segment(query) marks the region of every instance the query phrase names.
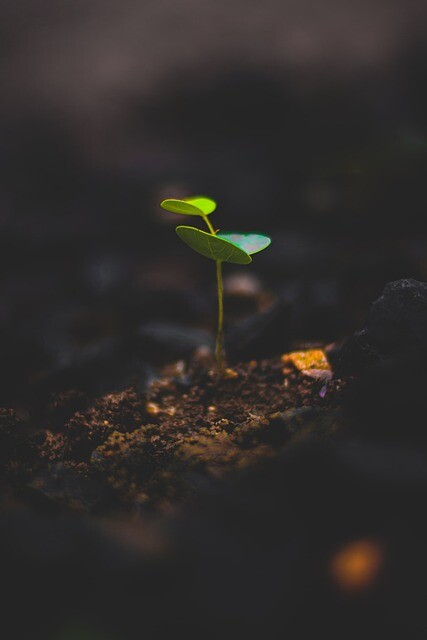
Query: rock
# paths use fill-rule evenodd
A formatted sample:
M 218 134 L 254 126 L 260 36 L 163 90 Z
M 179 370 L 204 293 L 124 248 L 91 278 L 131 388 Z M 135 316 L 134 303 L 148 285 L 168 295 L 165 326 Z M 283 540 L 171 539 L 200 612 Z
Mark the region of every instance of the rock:
M 427 447 L 427 431 L 425 423 L 427 412 L 427 371 L 425 354 L 421 353 L 417 355 L 397 356 L 387 361 L 383 361 L 361 372 L 349 387 L 346 397 L 345 409 L 355 435 L 379 441 L 395 439 L 418 443 Z
M 311 349 L 309 350 L 292 352 L 287 354 L 284 354 L 281 359 L 284 364 L 293 366 L 305 376 L 319 380 L 328 381 L 332 379 L 332 372 L 325 353 L 322 349 Z
M 420 349 L 427 354 L 427 283 L 420 282 L 413 279 L 403 279 L 387 284 L 380 298 L 374 302 L 369 312 L 365 327 L 358 331 L 341 346 L 331 350 L 330 355 L 334 370 L 339 374 L 356 374 L 369 367 L 400 355 L 415 353 Z
M 412 342 L 414 338 L 427 348 L 427 284 L 411 279 L 404 279 L 387 284 L 382 295 L 373 305 L 368 318 L 367 328 L 369 336 L 380 345 L 387 346 L 398 346 L 407 342 Z
M 332 379 L 333 375 L 331 371 L 322 369 L 309 369 L 305 370 L 302 370 L 302 374 L 313 379 L 326 382 L 330 381 Z

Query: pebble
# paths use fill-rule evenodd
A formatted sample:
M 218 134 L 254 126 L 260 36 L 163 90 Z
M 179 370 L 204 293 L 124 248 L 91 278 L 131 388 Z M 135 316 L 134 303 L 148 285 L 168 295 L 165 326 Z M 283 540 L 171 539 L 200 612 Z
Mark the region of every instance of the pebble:
M 238 377 L 238 373 L 233 369 L 229 368 L 226 368 L 224 372 L 223 377 L 225 379 L 235 379 Z
M 299 371 L 305 376 L 316 380 L 327 381 L 331 380 L 333 376 L 330 366 L 324 351 L 321 349 L 310 349 L 312 350 L 296 351 L 282 355 L 281 359 L 285 366 L 283 369 L 283 375 L 289 375 L 291 370 L 290 365 L 297 369 Z
M 331 371 L 329 371 L 321 369 L 304 369 L 300 372 L 304 375 L 313 379 L 319 380 L 323 380 L 328 381 L 332 379 L 333 375 Z
M 159 415 L 161 411 L 159 405 L 153 402 L 148 402 L 146 405 L 146 410 L 149 415 L 155 416 Z
M 311 349 L 309 350 L 292 352 L 282 355 L 281 361 L 285 364 L 291 364 L 296 368 L 301 371 L 315 370 L 330 371 L 330 366 L 325 353 L 322 349 Z

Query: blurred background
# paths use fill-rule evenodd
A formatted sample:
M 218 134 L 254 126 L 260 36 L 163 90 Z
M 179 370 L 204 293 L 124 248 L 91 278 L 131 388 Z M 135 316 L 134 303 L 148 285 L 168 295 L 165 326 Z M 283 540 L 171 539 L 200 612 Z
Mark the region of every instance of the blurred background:
M 183 0 L 69 0 L 1 0 L 0 223 L 0 367 L 3 379 L 0 396 L 10 405 L 57 387 L 80 386 L 97 394 L 149 376 L 150 367 L 187 355 L 196 345 L 209 343 L 215 314 L 213 265 L 181 245 L 173 230 L 179 219 L 158 209 L 162 198 L 205 193 L 219 202 L 214 224 L 223 229 L 266 232 L 273 237 L 273 245 L 246 269 L 226 267 L 228 326 L 263 310 L 269 339 L 261 333 L 257 345 L 236 345 L 235 359 L 276 354 L 293 344 L 325 343 L 341 339 L 359 327 L 371 302 L 387 281 L 402 277 L 427 278 L 426 196 L 427 122 L 425 4 L 415 0 L 342 1 L 286 0 Z

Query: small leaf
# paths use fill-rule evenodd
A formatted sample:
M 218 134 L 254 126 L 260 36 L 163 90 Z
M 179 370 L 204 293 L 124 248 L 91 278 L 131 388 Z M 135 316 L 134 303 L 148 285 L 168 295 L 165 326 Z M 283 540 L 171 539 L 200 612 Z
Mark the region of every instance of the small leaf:
M 250 255 L 261 251 L 268 247 L 271 243 L 271 239 L 267 236 L 262 234 L 250 233 L 245 234 L 229 232 L 224 232 L 216 234 L 220 237 L 231 242 L 239 247 L 248 254 Z
M 173 213 L 187 215 L 195 215 L 199 216 L 202 215 L 201 210 L 197 207 L 183 200 L 171 199 L 167 199 L 162 201 L 160 205 L 163 209 Z
M 166 199 L 159 205 L 164 209 L 173 213 L 185 215 L 194 215 L 201 216 L 211 214 L 216 208 L 216 203 L 211 199 L 201 196 L 194 196 L 183 199 Z
M 213 199 L 202 196 L 192 196 L 194 197 L 185 198 L 184 201 L 196 207 L 202 211 L 206 215 L 208 215 L 216 210 L 217 204 Z
M 248 253 L 235 244 L 221 237 L 205 232 L 193 227 L 185 226 L 178 226 L 176 229 L 178 236 L 188 245 L 196 251 L 206 257 L 216 260 L 237 264 L 249 264 L 252 260 Z

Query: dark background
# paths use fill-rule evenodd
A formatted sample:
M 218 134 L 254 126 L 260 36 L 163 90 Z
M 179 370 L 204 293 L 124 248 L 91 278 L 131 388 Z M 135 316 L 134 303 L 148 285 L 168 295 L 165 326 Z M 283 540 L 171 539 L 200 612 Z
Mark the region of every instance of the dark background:
M 211 330 L 215 311 L 212 266 L 179 243 L 173 231 L 174 218 L 157 207 L 161 198 L 205 193 L 220 202 L 215 225 L 228 229 L 262 231 L 273 236 L 273 245 L 246 270 L 250 290 L 261 289 L 287 306 L 292 318 L 277 335 L 276 353 L 293 342 L 328 342 L 345 337 L 360 325 L 368 307 L 387 281 L 401 277 L 426 278 L 427 260 L 425 173 L 427 103 L 425 85 L 427 54 L 424 3 L 395 0 L 375 2 L 322 2 L 154 1 L 65 0 L 32 2 L 2 0 L 0 7 L 1 56 L 0 175 L 0 305 L 2 395 L 9 404 L 25 396 L 36 381 L 55 378 L 57 372 L 112 347 L 111 342 L 129 339 L 150 323 L 169 323 L 179 330 L 194 327 Z M 160 345 L 160 362 L 181 355 L 180 349 L 169 351 L 170 341 Z M 131 370 L 157 360 L 144 349 L 144 363 L 123 365 Z M 100 391 L 120 383 L 108 380 L 98 385 Z M 76 384 L 78 373 L 63 384 Z

